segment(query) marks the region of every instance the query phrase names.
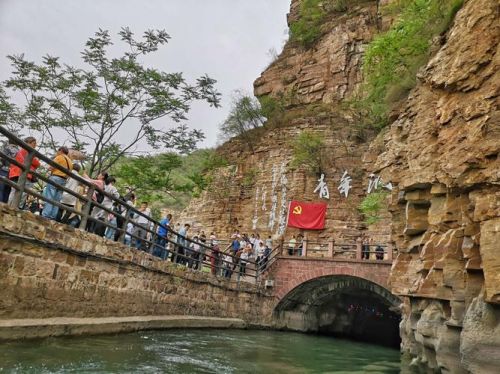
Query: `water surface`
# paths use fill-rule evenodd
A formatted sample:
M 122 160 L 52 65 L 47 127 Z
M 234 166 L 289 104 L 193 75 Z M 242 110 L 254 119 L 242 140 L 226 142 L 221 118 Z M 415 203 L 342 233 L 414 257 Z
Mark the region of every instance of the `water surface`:
M 38 341 L 1 343 L 0 348 L 0 372 L 5 373 L 285 373 L 289 374 L 302 373 L 399 373 L 400 356 L 397 350 L 366 344 L 320 336 L 283 332 L 234 330 L 169 330 L 165 331 L 152 331 L 115 335 L 72 338 L 52 338 Z

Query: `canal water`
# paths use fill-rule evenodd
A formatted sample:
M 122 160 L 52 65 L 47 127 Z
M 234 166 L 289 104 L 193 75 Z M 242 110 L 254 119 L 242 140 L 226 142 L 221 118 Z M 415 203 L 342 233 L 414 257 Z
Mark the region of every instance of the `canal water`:
M 52 338 L 43 340 L 26 342 L 10 342 L 0 344 L 0 373 L 265 373 L 400 373 L 400 355 L 397 350 L 373 345 L 326 337 L 285 332 L 230 330 L 168 330 L 166 331 L 149 331 L 108 336 L 99 336 L 75 338 Z

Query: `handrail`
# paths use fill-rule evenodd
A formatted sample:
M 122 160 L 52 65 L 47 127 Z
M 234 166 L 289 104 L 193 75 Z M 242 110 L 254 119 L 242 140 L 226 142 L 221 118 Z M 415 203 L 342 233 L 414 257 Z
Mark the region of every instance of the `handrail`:
M 0 126 L 0 133 L 8 139 L 26 150 L 28 154 L 23 164 L 0 151 L 0 158 L 4 159 L 20 168 L 22 172 L 17 183 L 0 175 L 0 183 L 8 185 L 15 190 L 15 197 L 12 203 L 13 207 L 18 207 L 23 192 L 81 217 L 79 228 L 84 230 L 88 221 L 96 222 L 119 232 L 119 240 L 125 242 L 127 235 L 146 244 L 152 254 L 160 246 L 157 241 L 159 228 L 167 229 L 168 236 L 164 237 L 165 245 L 170 244 L 174 247 L 172 260 L 181 258 L 181 263 L 196 261 L 190 255 L 193 251 L 191 244 L 196 244 L 200 246 L 200 254 L 203 253 L 203 259 L 198 260 L 198 265 L 195 270 L 202 270 L 203 266 L 208 264 L 212 270 L 212 274 L 217 275 L 224 269 L 228 269 L 232 265 L 232 272 L 239 266 L 238 281 L 240 281 L 241 269 L 245 268 L 245 276 L 258 279 L 259 273 L 259 266 L 256 261 L 250 259 L 242 260 L 240 258 L 215 247 L 182 235 L 168 227 L 120 199 L 115 197 L 88 180 L 74 173 L 50 159 L 20 139 L 14 134 Z M 83 202 L 82 212 L 45 196 L 26 185 L 28 174 L 33 175 L 45 182 L 55 186 L 59 189 L 70 194 Z M 61 171 L 68 177 L 75 180 L 81 185 L 87 187 L 87 193 L 82 195 L 63 186 L 57 185 L 46 176 L 35 170 L 31 170 L 31 161 L 35 157 L 54 168 Z M 151 240 L 146 237 L 143 238 L 127 231 L 127 223 L 133 220 L 132 216 L 137 217 L 143 217 L 148 222 L 144 224 L 134 223 L 134 227 L 140 226 L 142 230 L 150 234 Z M 90 214 L 91 207 L 102 209 L 107 214 L 112 214 L 116 219 L 120 218 L 124 220 L 121 226 L 97 219 Z M 113 205 L 121 207 L 125 215 L 103 205 L 92 199 L 95 190 L 109 199 Z M 222 259 L 222 255 L 230 257 L 231 261 Z M 176 241 L 171 240 L 174 234 L 177 239 Z

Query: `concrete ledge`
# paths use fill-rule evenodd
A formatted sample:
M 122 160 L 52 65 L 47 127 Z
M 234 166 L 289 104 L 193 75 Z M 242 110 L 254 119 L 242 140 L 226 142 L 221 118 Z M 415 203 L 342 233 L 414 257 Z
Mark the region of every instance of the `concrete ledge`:
M 219 329 L 232 328 L 239 329 L 246 328 L 247 324 L 242 319 L 193 316 L 134 316 L 128 317 L 84 318 L 58 318 L 36 319 L 22 319 L 0 320 L 0 341 L 30 339 L 63 336 L 96 335 L 129 332 L 144 330 L 159 329 L 194 328 L 215 328 Z

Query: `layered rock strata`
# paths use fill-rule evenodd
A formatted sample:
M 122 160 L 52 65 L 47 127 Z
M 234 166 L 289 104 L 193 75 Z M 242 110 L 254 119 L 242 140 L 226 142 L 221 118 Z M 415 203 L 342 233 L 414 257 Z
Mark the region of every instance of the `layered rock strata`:
M 498 50 L 500 36 L 498 2 L 493 0 L 466 1 L 458 15 L 441 48 L 420 73 L 418 87 L 411 93 L 403 113 L 390 127 L 384 137 L 386 151 L 378 159 L 377 164 L 382 176 L 389 177 L 398 185 L 393 195 L 393 235 L 400 252 L 393 267 L 391 281 L 393 292 L 404 297 L 404 317 L 401 325 L 402 349 L 414 359 L 414 364 L 445 372 L 495 373 L 500 369 L 500 118 L 498 110 L 499 73 L 500 57 Z
M 307 233 L 312 245 L 317 247 L 320 240 L 326 245 L 326 238 L 333 238 L 337 243 L 354 244 L 362 231 L 367 231 L 376 243 L 389 243 L 388 211 L 381 214 L 383 218 L 378 224 L 367 227 L 357 208 L 359 204 L 366 195 L 373 162 L 380 151 L 368 152 L 369 140 L 373 138 L 373 132 L 360 130 L 352 114 L 345 110 L 334 109 L 355 92 L 361 81 L 361 66 L 364 47 L 378 31 L 379 21 L 376 1 L 359 1 L 350 6 L 348 12 L 335 13 L 323 27 L 324 34 L 312 49 L 305 49 L 292 42 L 287 43 L 282 53 L 255 82 L 255 94 L 282 100 L 288 108 L 293 108 L 293 115 L 285 116 L 284 123 L 280 127 L 259 132 L 253 135 L 251 148 L 242 139 L 234 139 L 219 147 L 218 152 L 229 160 L 230 166 L 215 173 L 213 185 L 198 199 L 194 199 L 180 217 L 174 217 L 176 221 L 194 223 L 195 229 L 202 228 L 207 232 L 214 231 L 221 237 L 227 237 L 236 229 L 245 232 L 257 232 L 264 236 L 272 235 L 276 239 L 284 235 L 287 239 L 300 231 L 286 227 L 287 206 L 290 200 L 311 201 L 322 201 L 328 204 L 325 230 Z M 331 199 L 321 199 L 315 190 L 320 176 L 304 167 L 292 167 L 292 143 L 302 131 L 310 131 L 320 135 L 324 140 L 326 150 L 323 171 Z M 346 170 L 351 180 L 351 188 L 347 197 L 338 190 L 343 175 Z M 289 20 L 297 19 L 301 1 L 293 0 Z

